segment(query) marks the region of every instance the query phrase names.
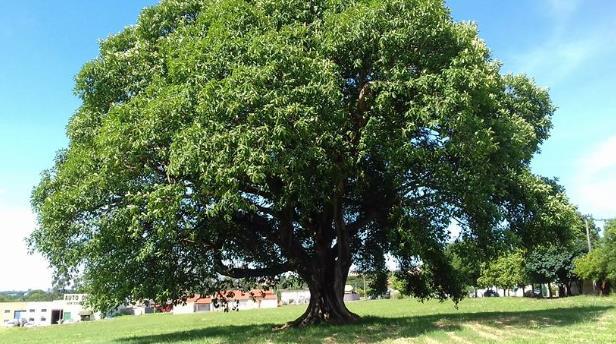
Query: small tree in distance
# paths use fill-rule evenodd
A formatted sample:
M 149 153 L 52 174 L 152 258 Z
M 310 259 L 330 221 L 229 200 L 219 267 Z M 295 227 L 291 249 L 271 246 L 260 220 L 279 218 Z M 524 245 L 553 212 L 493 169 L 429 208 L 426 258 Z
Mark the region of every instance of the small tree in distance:
M 517 250 L 499 258 L 497 264 L 501 272 L 502 272 L 498 280 L 498 283 L 501 287 L 510 290 L 521 286 L 524 295 L 525 286 L 528 282 L 524 264 L 525 263 L 524 256 L 524 252 L 521 250 Z
M 587 254 L 575 260 L 575 272 L 581 277 L 595 282 L 600 295 L 607 295 L 609 292 L 609 284 L 610 280 L 608 277 L 608 253 L 606 249 L 602 247 L 600 247 L 593 250 Z
M 481 270 L 481 274 L 478 280 L 478 284 L 482 287 L 490 287 L 494 286 L 503 289 L 503 296 L 506 296 L 506 291 L 518 287 L 522 287 L 524 292 L 524 287 L 528 280 L 524 265 L 524 253 L 521 249 L 508 253 L 499 257 L 494 261 L 490 263 L 484 264 Z
M 611 288 L 616 282 L 616 219 L 612 219 L 605 224 L 604 235 L 599 241 L 598 246 L 585 255 L 578 258 L 574 261 L 575 269 L 575 273 L 585 279 L 591 280 L 596 282 L 596 286 L 600 295 L 605 295 L 609 294 Z

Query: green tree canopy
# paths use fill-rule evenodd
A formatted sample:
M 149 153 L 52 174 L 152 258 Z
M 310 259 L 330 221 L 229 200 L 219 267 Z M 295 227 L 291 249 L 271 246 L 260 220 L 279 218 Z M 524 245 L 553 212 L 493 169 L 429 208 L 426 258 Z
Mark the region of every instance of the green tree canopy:
M 550 243 L 536 247 L 527 254 L 526 261 L 526 271 L 530 279 L 530 283 L 556 283 L 559 287 L 559 296 L 567 296 L 571 294 L 571 287 L 573 282 L 579 281 L 578 275 L 574 272 L 574 260 L 588 251 L 588 246 L 585 225 L 585 221 L 588 221 L 591 242 L 597 242 L 598 238 L 598 229 L 592 220 L 585 219 L 583 215 L 577 212 L 569 224 L 570 239 L 564 242 L 558 243 Z
M 578 258 L 574 261 L 575 269 L 576 274 L 585 279 L 596 281 L 598 285 L 600 293 L 604 295 L 608 293 L 610 288 L 610 284 L 616 284 L 616 219 L 612 219 L 606 223 L 604 231 L 604 237 L 601 239 L 596 247 L 585 255 Z
M 488 262 L 490 258 L 482 254 L 484 252 L 476 247 L 476 242 L 468 240 L 459 240 L 453 242 L 446 246 L 445 252 L 452 266 L 457 273 L 460 283 L 464 286 L 467 291 L 472 287 L 476 296 L 477 296 L 477 288 L 479 285 L 478 280 L 481 275 L 481 271 L 483 263 Z
M 497 265 L 502 272 L 498 280 L 498 284 L 501 288 L 510 289 L 517 287 L 523 287 L 528 281 L 525 269 L 524 252 L 520 250 L 515 251 L 503 256 L 497 260 Z
M 576 247 L 558 246 L 545 246 L 538 248 L 529 254 L 526 261 L 526 270 L 531 283 L 556 283 L 559 287 L 559 296 L 567 296 L 571 295 L 571 287 L 573 282 L 579 281 L 579 277 L 575 270 L 575 259 L 584 254 L 585 250 L 576 249 Z
M 572 211 L 565 197 L 547 181 L 530 173 L 529 162 L 548 135 L 554 109 L 546 92 L 524 76 L 504 75 L 472 24 L 454 22 L 442 0 L 337 1 L 225 0 L 166 0 L 142 12 L 137 24 L 101 42 L 99 57 L 85 65 L 77 77 L 76 90 L 83 103 L 68 124 L 69 147 L 58 154 L 53 167 L 45 172 L 31 199 L 40 225 L 30 238 L 31 247 L 45 255 L 60 275 L 83 275 L 83 285 L 97 308 L 108 308 L 131 299 L 181 300 L 194 292 L 208 293 L 241 281 L 272 284 L 281 273 L 293 272 L 305 281 L 311 292 L 311 304 L 296 326 L 319 322 L 346 323 L 359 319 L 343 305 L 344 284 L 352 263 L 365 271 L 383 271 L 386 253 L 397 261 L 410 294 L 459 300 L 464 294 L 444 251 L 452 218 L 461 224 L 461 236 L 488 253 L 508 236 L 526 247 L 568 235 L 561 227 Z
M 481 274 L 478 279 L 479 286 L 484 287 L 490 287 L 495 286 L 504 289 L 512 289 L 516 287 L 523 286 L 528 282 L 528 279 L 525 268 L 525 261 L 524 252 L 520 249 L 507 253 L 499 257 L 494 262 L 482 265 Z
M 481 266 L 480 275 L 477 281 L 477 286 L 484 288 L 490 288 L 496 286 L 498 287 L 498 280 L 500 271 L 493 264 L 483 263 Z
M 608 251 L 603 247 L 598 247 L 585 255 L 580 257 L 575 260 L 575 273 L 579 275 L 582 278 L 598 282 L 600 288 L 600 292 L 604 295 L 607 291 L 608 277 Z

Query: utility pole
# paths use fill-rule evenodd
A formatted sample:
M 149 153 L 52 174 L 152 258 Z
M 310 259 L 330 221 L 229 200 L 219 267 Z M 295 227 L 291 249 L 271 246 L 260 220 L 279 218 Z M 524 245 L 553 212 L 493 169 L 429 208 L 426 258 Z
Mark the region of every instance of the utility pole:
M 587 240 L 588 248 L 589 253 L 592 249 L 591 241 L 590 236 L 589 226 L 588 222 L 588 218 L 586 216 L 585 219 L 585 224 Z
M 588 250 L 589 254 L 591 252 L 592 248 L 590 236 L 589 226 L 588 221 L 588 217 L 585 217 L 585 225 L 587 238 Z M 592 283 L 593 292 L 596 292 L 596 282 L 593 278 Z M 592 220 L 592 216 L 589 215 L 589 216 Z

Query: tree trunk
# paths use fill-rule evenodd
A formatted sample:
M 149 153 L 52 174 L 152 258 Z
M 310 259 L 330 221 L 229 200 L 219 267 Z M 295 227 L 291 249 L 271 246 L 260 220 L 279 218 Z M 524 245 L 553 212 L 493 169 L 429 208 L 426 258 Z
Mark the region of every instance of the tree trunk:
M 314 324 L 325 323 L 338 325 L 355 323 L 360 320 L 359 316 L 349 311 L 344 302 L 344 287 L 346 280 L 346 276 L 338 273 L 333 273 L 334 280 L 318 280 L 314 278 L 308 283 L 310 291 L 310 301 L 307 309 L 299 318 L 286 325 L 294 327 L 303 327 Z
M 316 253 L 312 258 L 306 253 L 298 242 L 294 240 L 292 218 L 293 210 L 290 206 L 285 215 L 284 228 L 281 232 L 280 240 L 291 258 L 303 260 L 296 271 L 308 286 L 310 293 L 310 301 L 307 309 L 299 318 L 282 327 L 304 327 L 315 324 L 324 323 L 338 325 L 355 323 L 361 320 L 359 316 L 349 311 L 344 302 L 345 285 L 352 262 L 352 254 L 350 244 L 350 230 L 346 227 L 342 205 L 342 197 L 344 193 L 344 180 L 340 179 L 336 191 L 336 196 L 327 206 L 322 219 L 316 221 L 313 229 L 316 233 Z M 336 234 L 332 237 L 331 223 Z
M 548 293 L 548 298 L 552 298 L 551 282 L 550 284 L 548 281 L 547 285 Z
M 578 279 L 577 284 L 578 295 L 582 295 L 583 293 L 583 280 L 579 280 Z
M 525 297 L 525 287 L 523 284 L 521 288 L 522 288 L 522 297 Z
M 608 294 L 609 289 L 609 285 L 607 281 L 603 281 L 599 283 L 598 282 L 600 292 L 600 296 L 607 296 Z

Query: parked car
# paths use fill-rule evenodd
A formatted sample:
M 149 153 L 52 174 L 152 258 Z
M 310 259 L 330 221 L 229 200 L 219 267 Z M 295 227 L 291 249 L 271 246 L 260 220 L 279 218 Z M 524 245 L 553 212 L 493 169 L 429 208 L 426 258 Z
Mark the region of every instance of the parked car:
M 496 291 L 489 289 L 483 293 L 483 297 L 499 297 L 500 295 Z
M 4 326 L 7 327 L 18 327 L 20 325 L 19 320 L 15 319 L 4 323 Z
M 28 320 L 24 318 L 20 318 L 22 319 L 14 319 L 4 323 L 4 326 L 7 327 L 27 327 L 34 326 L 34 323 L 28 322 Z

